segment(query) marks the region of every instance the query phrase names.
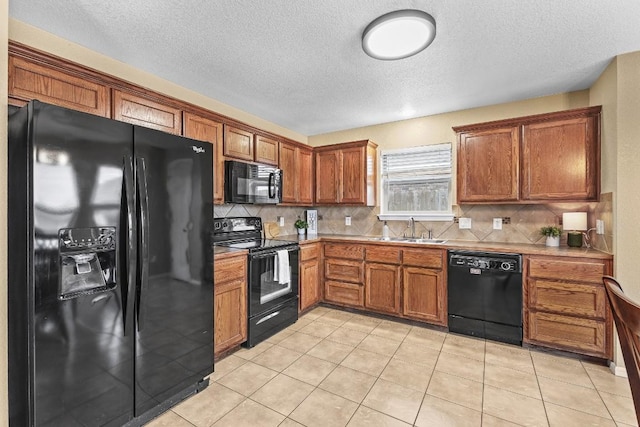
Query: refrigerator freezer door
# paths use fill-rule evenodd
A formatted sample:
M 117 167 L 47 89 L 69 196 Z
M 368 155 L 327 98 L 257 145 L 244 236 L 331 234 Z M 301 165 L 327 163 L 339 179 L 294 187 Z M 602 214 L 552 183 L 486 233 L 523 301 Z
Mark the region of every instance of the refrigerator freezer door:
M 132 330 L 125 336 L 123 310 L 127 297 L 122 288 L 122 278 L 126 271 L 116 254 L 123 247 L 117 239 L 122 219 L 123 160 L 132 153 L 132 126 L 123 123 L 36 102 L 12 115 L 9 148 L 14 165 L 10 166 L 11 192 L 26 191 L 24 199 L 10 197 L 10 240 L 32 242 L 25 248 L 18 244 L 9 256 L 11 284 L 9 292 L 11 305 L 9 319 L 15 335 L 10 339 L 10 387 L 13 393 L 16 383 L 27 383 L 28 395 L 19 390 L 12 398 L 10 413 L 12 425 L 120 425 L 133 418 Z M 16 131 L 25 125 L 29 132 Z
M 139 241 L 139 265 L 147 265 L 146 274 L 141 267 L 138 282 L 136 309 L 136 344 L 138 349 L 135 368 L 136 376 L 136 415 L 140 415 L 202 379 L 213 371 L 213 310 L 212 253 L 210 239 L 213 218 L 212 153 L 211 144 L 187 139 L 145 128 L 135 127 L 134 155 L 136 159 L 136 181 L 138 195 Z

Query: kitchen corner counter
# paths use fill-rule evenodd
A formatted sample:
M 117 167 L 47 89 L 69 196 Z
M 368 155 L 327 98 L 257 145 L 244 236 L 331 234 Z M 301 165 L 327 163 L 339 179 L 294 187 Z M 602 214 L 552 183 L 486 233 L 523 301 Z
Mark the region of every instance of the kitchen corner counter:
M 530 244 L 499 242 L 464 241 L 460 240 L 448 240 L 441 244 L 426 243 L 417 243 L 397 241 L 388 241 L 374 240 L 380 238 L 377 236 L 362 236 L 327 234 L 322 234 L 307 236 L 292 235 L 277 236 L 278 240 L 286 240 L 297 241 L 300 245 L 322 241 L 355 242 L 366 244 L 386 246 L 391 245 L 461 250 L 484 251 L 493 252 L 516 253 L 527 255 L 558 256 L 568 257 L 601 259 L 608 260 L 613 259 L 613 255 L 599 250 L 586 248 L 571 248 L 566 246 L 556 247 L 548 247 L 542 244 Z

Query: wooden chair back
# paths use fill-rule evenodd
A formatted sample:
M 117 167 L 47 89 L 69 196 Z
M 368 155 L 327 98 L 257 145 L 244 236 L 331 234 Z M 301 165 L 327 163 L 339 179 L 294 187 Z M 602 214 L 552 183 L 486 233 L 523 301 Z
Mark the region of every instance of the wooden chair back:
M 612 277 L 604 275 L 603 280 L 611 307 L 615 324 L 617 329 L 633 399 L 637 420 L 640 425 L 640 315 L 640 306 L 625 295 L 619 283 Z

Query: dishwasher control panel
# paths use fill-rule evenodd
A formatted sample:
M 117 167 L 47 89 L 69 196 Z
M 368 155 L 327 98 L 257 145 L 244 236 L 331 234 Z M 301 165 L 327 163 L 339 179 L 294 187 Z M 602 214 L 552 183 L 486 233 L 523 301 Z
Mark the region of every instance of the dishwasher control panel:
M 454 252 L 450 252 L 449 263 L 450 267 L 472 268 L 482 270 L 504 271 L 521 273 L 521 255 L 517 254 L 505 254 Z

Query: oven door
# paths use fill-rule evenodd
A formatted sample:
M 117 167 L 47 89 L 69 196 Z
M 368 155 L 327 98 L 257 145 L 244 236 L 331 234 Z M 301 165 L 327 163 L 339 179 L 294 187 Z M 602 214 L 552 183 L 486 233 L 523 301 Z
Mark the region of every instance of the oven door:
M 249 317 L 258 315 L 297 297 L 299 284 L 298 269 L 299 247 L 294 246 L 286 248 L 266 250 L 251 254 L 249 261 Z

